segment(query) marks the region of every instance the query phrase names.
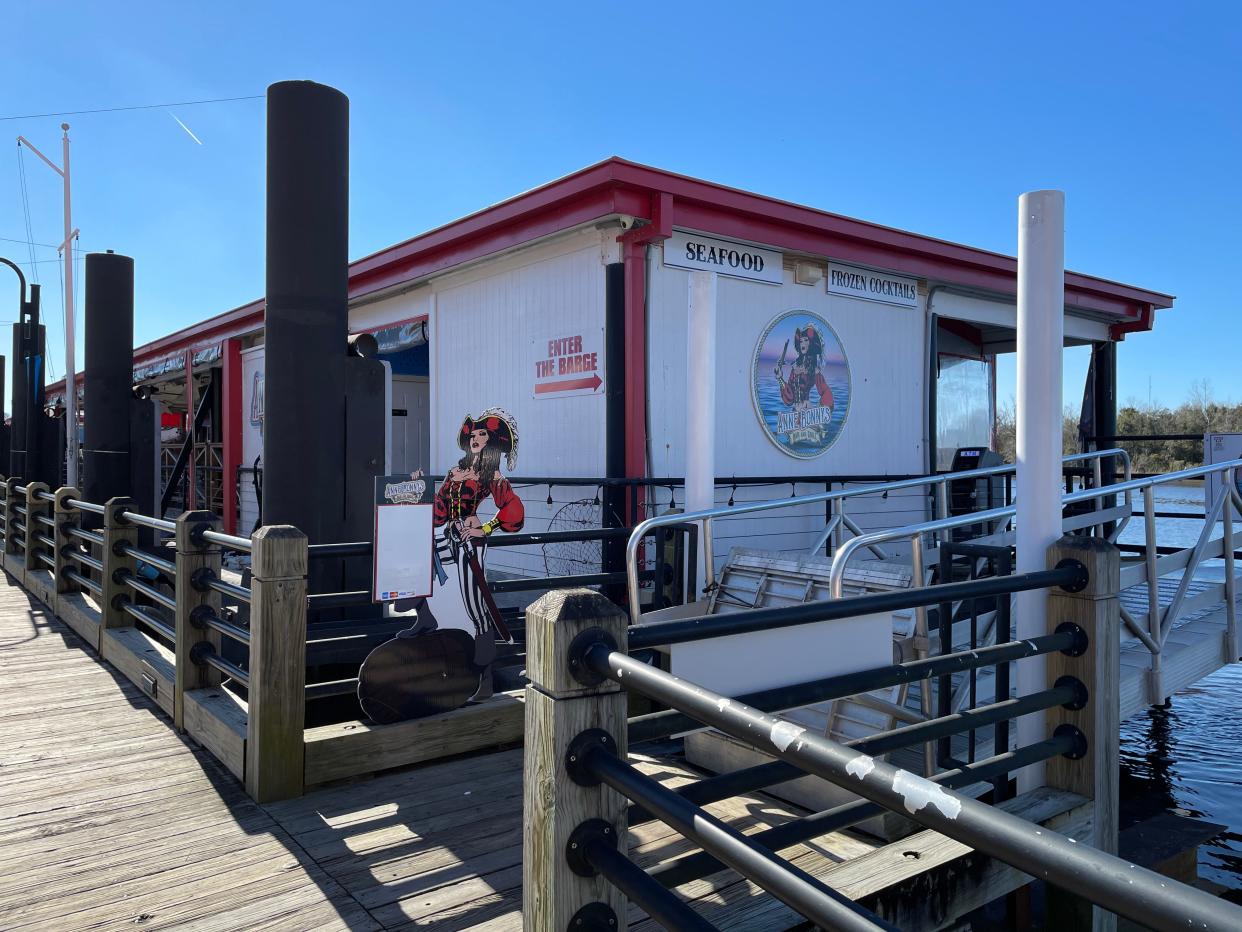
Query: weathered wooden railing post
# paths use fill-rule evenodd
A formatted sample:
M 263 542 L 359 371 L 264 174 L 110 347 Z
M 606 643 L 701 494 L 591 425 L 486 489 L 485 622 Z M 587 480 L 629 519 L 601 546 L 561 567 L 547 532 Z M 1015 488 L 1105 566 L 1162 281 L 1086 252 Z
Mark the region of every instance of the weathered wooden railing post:
M 4 554 L 16 557 L 20 557 L 20 550 L 16 542 L 16 531 L 14 525 L 19 518 L 15 508 L 19 502 L 16 488 L 20 483 L 20 478 L 11 477 L 5 480 L 4 489 L 4 503 L 5 523 Z M 7 570 L 14 561 L 5 560 Z
M 78 565 L 74 558 L 66 556 L 66 552 L 76 549 L 76 540 L 69 534 L 70 530 L 80 527 L 80 512 L 68 504 L 69 500 L 81 498 L 79 491 L 71 487 L 62 487 L 56 491 L 53 507 L 55 526 L 54 571 L 55 587 L 57 594 L 66 594 L 81 591 L 81 586 L 68 578 L 66 572 L 70 569 L 77 569 Z
M 24 567 L 27 573 L 46 568 L 37 557 L 42 547 L 37 538 L 45 532 L 45 526 L 38 520 L 38 516 L 47 516 L 52 504 L 39 497 L 40 493 L 47 493 L 49 490 L 47 484 L 40 482 L 32 482 L 27 485 L 24 504 L 26 508 L 25 524 L 26 528 L 26 544 L 24 560 Z
M 191 652 L 197 643 L 208 642 L 218 654 L 221 649 L 221 637 L 218 632 L 195 624 L 196 612 L 220 612 L 220 595 L 212 589 L 204 592 L 195 588 L 192 581 L 195 573 L 205 569 L 218 577 L 221 569 L 221 547 L 196 536 L 195 532 L 201 529 L 219 530 L 220 521 L 213 513 L 205 511 L 185 511 L 177 520 L 175 534 L 176 554 L 175 590 L 176 594 L 174 659 L 175 663 L 173 721 L 177 730 L 184 730 L 184 697 L 187 690 L 219 685 L 222 678 L 218 670 L 206 664 L 195 664 Z
M 1048 631 L 1068 622 L 1078 626 L 1087 636 L 1086 650 L 1077 657 L 1055 652 L 1047 657 L 1047 673 L 1050 686 L 1062 677 L 1074 677 L 1085 686 L 1086 703 L 1079 710 L 1060 707 L 1049 710 L 1047 718 L 1050 731 L 1064 724 L 1077 728 L 1086 738 L 1086 754 L 1078 761 L 1056 756 L 1046 764 L 1046 784 L 1079 794 L 1093 801 L 1091 846 L 1115 855 L 1118 842 L 1119 801 L 1120 563 L 1118 547 L 1099 537 L 1064 536 L 1048 550 L 1049 569 L 1069 558 L 1084 564 L 1090 576 L 1086 587 L 1077 593 L 1053 588 L 1048 599 Z M 1048 928 L 1110 930 L 1116 929 L 1116 916 L 1077 898 L 1051 891 L 1048 900 Z
M 137 536 L 137 527 L 121 517 L 122 512 L 132 510 L 134 501 L 127 497 L 113 497 L 105 503 L 103 534 L 104 542 L 101 551 L 102 570 L 101 577 L 101 629 L 119 628 L 131 626 L 133 621 L 123 608 L 123 599 L 130 599 L 130 592 L 123 580 L 125 572 L 136 573 L 136 562 L 132 556 L 119 552 L 121 543 L 136 544 Z M 103 642 L 103 634 L 101 630 L 101 646 Z
M 307 582 L 308 552 L 306 534 L 290 525 L 263 526 L 252 536 L 251 633 L 249 653 L 249 693 L 245 780 L 247 792 L 260 803 L 302 795 L 304 784 L 304 749 Z
M 582 876 L 572 870 L 566 858 L 573 831 L 590 820 L 602 820 L 610 829 L 619 849 L 624 852 L 627 838 L 626 799 L 605 785 L 583 787 L 572 781 L 566 769 L 571 741 L 588 729 L 601 729 L 615 740 L 619 754 L 626 754 L 627 698 L 616 683 L 607 680 L 595 686 L 583 686 L 569 669 L 570 644 L 587 629 L 600 629 L 624 652 L 627 641 L 627 616 L 600 593 L 579 589 L 549 592 L 527 609 L 527 677 L 525 709 L 523 885 L 523 927 L 532 932 L 563 932 L 574 928 L 575 917 L 611 912 L 618 930 L 626 925 L 625 896 L 600 876 Z

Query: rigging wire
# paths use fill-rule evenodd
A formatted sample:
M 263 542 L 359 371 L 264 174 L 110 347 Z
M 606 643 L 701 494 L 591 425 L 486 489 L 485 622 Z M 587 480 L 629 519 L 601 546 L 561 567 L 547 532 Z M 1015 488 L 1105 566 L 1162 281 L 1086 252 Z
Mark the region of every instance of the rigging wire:
M 36 284 L 40 283 L 37 269 L 34 246 L 28 189 L 24 159 L 24 148 L 19 141 L 18 145 L 19 159 L 19 177 L 26 232 L 26 242 L 28 247 L 30 264 L 32 276 Z
M 64 111 L 35 114 L 15 115 L 0 117 L 0 121 L 9 121 L 23 119 L 35 119 L 42 118 L 143 110 L 206 104 L 264 99 L 264 94 L 235 97 L 218 98 L 157 104 L 127 106 L 71 111 Z

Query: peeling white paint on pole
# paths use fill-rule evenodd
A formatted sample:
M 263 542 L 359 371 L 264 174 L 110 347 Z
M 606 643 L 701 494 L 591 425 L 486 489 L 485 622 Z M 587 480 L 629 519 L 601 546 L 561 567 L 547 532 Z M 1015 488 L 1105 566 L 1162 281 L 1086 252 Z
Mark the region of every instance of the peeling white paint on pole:
M 846 770 L 848 774 L 861 780 L 866 778 L 875 768 L 875 762 L 872 757 L 864 754 L 860 754 L 846 764 Z
M 803 727 L 782 720 L 773 725 L 769 737 L 773 745 L 780 751 L 784 752 L 798 736 L 807 730 Z
M 910 814 L 915 814 L 930 804 L 936 807 L 946 818 L 956 819 L 961 810 L 961 802 L 947 793 L 943 788 L 927 779 L 904 770 L 898 770 L 893 777 L 892 790 L 902 796 L 905 808 Z

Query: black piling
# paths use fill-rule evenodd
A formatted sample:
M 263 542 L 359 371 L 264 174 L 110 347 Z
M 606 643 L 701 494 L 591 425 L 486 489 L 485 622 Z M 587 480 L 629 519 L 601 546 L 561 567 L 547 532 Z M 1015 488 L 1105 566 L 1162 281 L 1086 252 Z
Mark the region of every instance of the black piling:
M 265 391 L 263 523 L 290 524 L 302 529 L 313 544 L 343 540 L 346 371 L 348 319 L 348 100 L 340 91 L 311 82 L 277 82 L 268 89 L 267 164 L 267 265 L 265 327 Z
M 85 428 L 81 490 L 87 501 L 104 502 L 113 497 L 132 495 L 133 489 L 130 465 L 131 427 L 131 406 L 133 402 L 133 353 L 134 267 L 132 258 L 108 252 L 87 254 L 85 261 L 85 351 L 84 396 Z

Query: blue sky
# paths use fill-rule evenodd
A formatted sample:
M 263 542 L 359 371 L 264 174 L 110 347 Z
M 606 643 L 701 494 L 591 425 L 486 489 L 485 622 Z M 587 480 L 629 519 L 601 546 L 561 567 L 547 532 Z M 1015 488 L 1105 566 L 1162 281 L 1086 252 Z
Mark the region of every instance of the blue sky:
M 9 53 L 0 58 L 0 116 L 260 94 L 277 79 L 308 78 L 337 86 L 351 97 L 351 256 L 360 256 L 613 154 L 864 219 L 1013 254 L 1016 247 L 1016 198 L 1022 191 L 1056 186 L 1066 191 L 1068 267 L 1178 295 L 1154 333 L 1130 336 L 1120 349 L 1120 397 L 1177 404 L 1193 380 L 1208 377 L 1217 396 L 1242 401 L 1238 361 L 1242 126 L 1242 5 L 1227 3 L 906 3 L 522 4 L 308 3 L 100 4 L 21 4 L 5 12 Z M 113 249 L 136 257 L 138 343 L 261 296 L 263 288 L 264 108 L 256 101 L 68 117 L 72 125 L 75 217 L 84 251 Z M 16 146 L 0 149 L 0 255 L 27 261 L 26 235 Z M 53 245 L 62 239 L 59 179 L 27 153 L 26 166 L 34 241 Z M 51 346 L 63 345 L 60 281 L 54 248 L 35 247 Z M 59 117 L 0 121 L 0 137 L 24 134 L 50 154 L 59 153 Z M 1086 355 L 1066 356 L 1066 401 L 1080 397 Z M 15 286 L 0 282 L 0 320 L 13 318 Z M 999 397 L 1012 393 L 1011 356 L 1000 366 Z M 63 360 L 53 352 L 51 370 L 63 375 Z

